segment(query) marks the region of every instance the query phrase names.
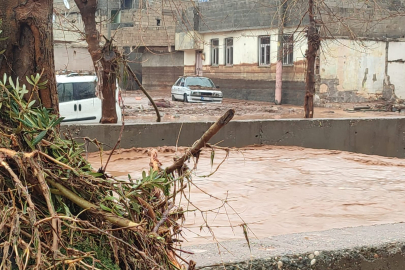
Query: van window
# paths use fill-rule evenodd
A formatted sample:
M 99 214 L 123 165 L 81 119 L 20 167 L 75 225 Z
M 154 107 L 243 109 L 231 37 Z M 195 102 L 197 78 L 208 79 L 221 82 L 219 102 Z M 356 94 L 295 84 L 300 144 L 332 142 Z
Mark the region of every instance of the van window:
M 75 100 L 81 100 L 86 99 L 95 98 L 96 96 L 95 92 L 96 82 L 80 82 L 76 83 L 73 83 L 73 85 Z
M 59 101 L 60 103 L 72 101 L 74 100 L 73 97 L 73 89 L 72 84 L 58 84 L 57 86 Z

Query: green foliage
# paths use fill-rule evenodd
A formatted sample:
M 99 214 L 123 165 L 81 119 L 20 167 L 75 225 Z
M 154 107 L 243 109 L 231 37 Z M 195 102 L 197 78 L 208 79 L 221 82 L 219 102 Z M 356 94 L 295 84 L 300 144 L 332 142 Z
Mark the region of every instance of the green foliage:
M 175 269 L 167 255 L 167 251 L 172 243 L 171 238 L 176 236 L 164 233 L 150 237 L 158 221 L 162 219 L 167 207 L 167 203 L 174 180 L 173 176 L 151 170 L 148 174 L 144 171 L 141 178 L 137 180 L 122 181 L 106 176 L 104 172 L 94 172 L 84 156 L 84 149 L 70 136 L 61 137 L 58 127 L 62 120 L 50 110 L 43 107 L 39 100 L 33 100 L 36 91 L 46 86 L 47 82 L 42 80 L 39 74 L 25 78 L 29 85 L 23 85 L 4 74 L 0 84 L 0 159 L 8 165 L 0 164 L 0 209 L 6 210 L 13 201 L 12 211 L 0 211 L 0 220 L 8 225 L 17 220 L 34 220 L 31 225 L 27 222 L 15 229 L 5 229 L 0 232 L 0 239 L 14 238 L 12 250 L 16 250 L 22 261 L 28 261 L 29 270 L 36 262 L 36 252 L 39 241 L 52 248 L 52 233 L 51 222 L 44 222 L 34 225 L 37 221 L 48 219 L 53 211 L 60 217 L 61 229 L 59 251 L 64 255 L 59 261 L 72 260 L 79 265 L 81 260 L 89 265 L 98 260 L 96 267 L 100 269 L 120 269 L 115 263 L 115 254 L 133 269 L 150 269 L 159 265 L 166 269 Z M 107 214 L 117 219 L 124 219 L 132 224 L 139 224 L 139 231 L 128 229 L 111 230 L 117 224 L 106 218 Z M 53 250 L 42 248 L 41 264 L 51 268 Z M 18 244 L 18 239 L 23 239 L 32 251 L 27 256 Z M 171 219 L 167 224 L 175 224 L 181 216 L 174 215 Z M 28 193 L 31 197 L 35 208 L 27 202 Z M 140 257 L 138 251 L 147 254 L 148 260 Z M 41 191 L 44 185 L 50 192 Z M 16 153 L 2 159 L 9 152 Z M 88 207 L 80 206 L 83 200 Z M 47 233 L 34 234 L 35 230 Z M 67 189 L 69 194 L 62 192 Z
M 95 262 L 94 265 L 96 268 L 103 269 L 116 270 L 120 270 L 119 266 L 114 263 L 111 258 L 112 251 L 110 246 L 105 244 L 109 240 L 105 237 L 98 237 L 90 236 L 87 238 L 79 241 L 75 244 L 75 248 L 82 251 L 87 253 L 89 252 L 93 253 L 95 258 L 99 259 L 99 262 Z M 89 265 L 93 265 L 93 259 L 91 258 L 85 258 L 84 261 Z

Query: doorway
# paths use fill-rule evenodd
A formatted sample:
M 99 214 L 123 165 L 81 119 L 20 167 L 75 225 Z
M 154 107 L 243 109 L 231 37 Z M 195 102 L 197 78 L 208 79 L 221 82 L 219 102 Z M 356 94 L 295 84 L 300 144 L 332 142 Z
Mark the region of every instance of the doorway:
M 203 61 L 203 53 L 200 51 L 196 51 L 196 61 L 195 74 L 198 76 L 202 76 L 203 74 L 202 59 Z

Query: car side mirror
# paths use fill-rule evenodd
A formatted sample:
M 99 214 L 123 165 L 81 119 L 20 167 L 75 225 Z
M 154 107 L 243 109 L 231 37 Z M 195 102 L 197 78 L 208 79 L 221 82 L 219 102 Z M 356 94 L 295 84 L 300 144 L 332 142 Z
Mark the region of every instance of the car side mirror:
M 184 87 L 184 83 L 183 81 L 180 85 L 180 86 Z
M 220 88 L 219 84 L 218 86 L 217 84 L 216 88 Z

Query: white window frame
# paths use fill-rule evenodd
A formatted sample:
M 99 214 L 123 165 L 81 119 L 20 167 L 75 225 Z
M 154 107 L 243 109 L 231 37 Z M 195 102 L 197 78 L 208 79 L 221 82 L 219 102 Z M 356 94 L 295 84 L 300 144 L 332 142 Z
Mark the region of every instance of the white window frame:
M 231 38 L 225 38 L 225 65 L 228 66 L 233 66 L 234 47 L 233 44 L 233 37 L 229 37 Z M 232 44 L 229 44 L 230 43 Z
M 259 61 L 259 66 L 270 66 L 271 62 L 270 54 L 271 56 L 270 49 L 271 48 L 270 46 L 271 40 L 270 35 L 265 35 L 267 36 L 259 36 L 259 58 L 258 63 Z M 263 43 L 263 39 L 267 39 L 269 40 L 268 43 Z
M 211 39 L 211 65 L 214 66 L 218 66 L 219 64 L 219 39 Z M 214 45 L 214 43 L 215 42 L 218 44 Z
M 289 66 L 294 65 L 294 38 L 293 34 L 290 35 L 288 34 L 284 35 L 283 36 L 283 65 L 285 66 Z

